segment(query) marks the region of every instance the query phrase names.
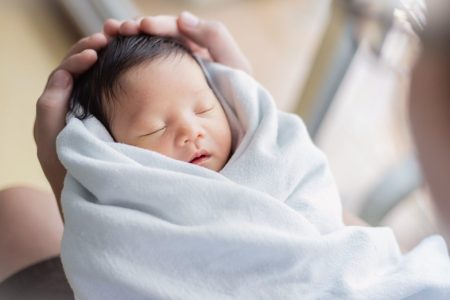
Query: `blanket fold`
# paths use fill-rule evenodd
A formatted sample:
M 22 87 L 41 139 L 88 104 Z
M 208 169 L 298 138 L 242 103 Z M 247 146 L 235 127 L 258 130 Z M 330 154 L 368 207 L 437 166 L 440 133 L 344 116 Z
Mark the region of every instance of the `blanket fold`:
M 114 142 L 104 127 L 93 117 L 83 121 L 72 117 L 57 139 L 58 156 L 67 170 L 62 197 L 65 225 L 62 247 L 62 259 L 65 271 L 78 299 L 399 299 L 447 299 L 450 295 L 450 264 L 445 243 L 437 236 L 427 239 L 405 256 L 401 254 L 392 232 L 386 228 L 346 227 L 342 225 L 340 200 L 325 157 L 312 143 L 301 119 L 294 115 L 278 111 L 269 93 L 245 73 L 212 63 L 205 63 L 204 68 L 208 81 L 225 110 L 233 132 L 234 153 L 223 169 L 217 172 L 184 162 L 174 160 L 154 152 Z

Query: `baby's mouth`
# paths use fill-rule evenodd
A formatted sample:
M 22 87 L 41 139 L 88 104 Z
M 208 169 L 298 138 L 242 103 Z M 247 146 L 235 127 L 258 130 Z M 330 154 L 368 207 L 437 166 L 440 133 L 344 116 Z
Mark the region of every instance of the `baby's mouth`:
M 195 164 L 200 165 L 211 157 L 211 156 L 208 152 L 204 151 L 199 151 L 201 152 L 196 152 L 193 156 L 189 162 Z

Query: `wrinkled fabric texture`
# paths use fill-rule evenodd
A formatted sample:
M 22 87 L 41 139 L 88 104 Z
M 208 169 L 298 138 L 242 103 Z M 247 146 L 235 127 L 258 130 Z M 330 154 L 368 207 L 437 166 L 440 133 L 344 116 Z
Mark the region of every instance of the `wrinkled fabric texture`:
M 325 157 L 312 143 L 300 118 L 278 111 L 269 93 L 245 73 L 208 62 L 204 67 L 210 84 L 226 111 L 233 133 L 234 153 L 222 171 L 216 172 L 184 162 L 174 160 L 154 152 L 114 142 L 102 125 L 94 117 L 83 121 L 72 117 L 57 139 L 58 154 L 67 171 L 62 197 L 65 225 L 62 247 L 62 259 L 65 271 L 77 299 L 353 299 L 448 299 L 450 295 L 450 264 L 445 243 L 439 236 L 429 237 L 408 254 L 402 256 L 391 230 L 383 228 L 346 227 L 342 225 L 340 200 Z

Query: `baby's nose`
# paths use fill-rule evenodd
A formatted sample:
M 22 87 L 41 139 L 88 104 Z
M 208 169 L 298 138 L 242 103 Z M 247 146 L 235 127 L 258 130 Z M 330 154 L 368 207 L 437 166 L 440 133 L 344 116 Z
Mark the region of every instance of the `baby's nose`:
M 178 131 L 177 143 L 180 147 L 188 143 L 193 142 L 200 138 L 204 136 L 204 132 L 202 128 L 197 124 L 187 123 L 183 123 L 185 124 L 180 124 Z

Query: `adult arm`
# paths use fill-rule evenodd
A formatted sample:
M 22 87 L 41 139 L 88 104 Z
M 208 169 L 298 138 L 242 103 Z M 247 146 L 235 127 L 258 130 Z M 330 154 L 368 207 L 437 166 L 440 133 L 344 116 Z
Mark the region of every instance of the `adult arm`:
M 444 49 L 426 46 L 413 72 L 410 95 L 410 120 L 419 160 L 434 203 L 436 213 L 442 233 L 446 236 L 448 242 L 450 242 L 450 188 L 449 183 L 450 171 L 450 89 L 448 85 L 450 77 L 450 48 Z
M 409 109 L 411 125 L 419 161 L 433 201 L 441 232 L 450 244 L 450 187 L 449 183 L 450 171 L 450 92 L 449 84 L 450 76 L 450 10 L 447 1 L 443 0 L 427 1 L 427 24 L 424 31 L 420 33 L 422 44 L 422 51 L 413 70 L 410 91 Z

